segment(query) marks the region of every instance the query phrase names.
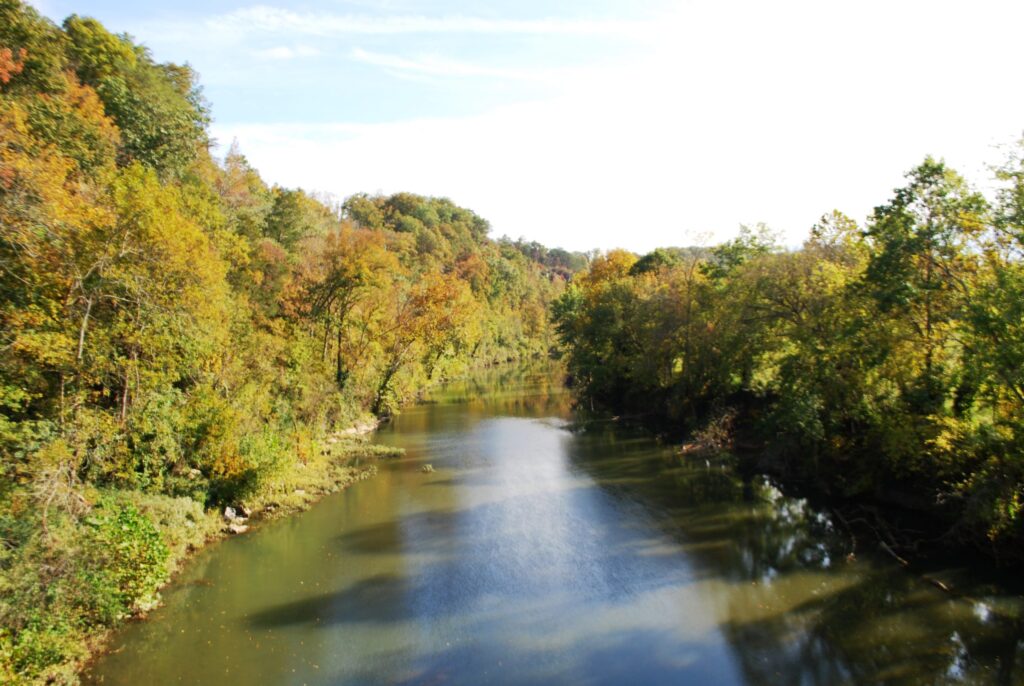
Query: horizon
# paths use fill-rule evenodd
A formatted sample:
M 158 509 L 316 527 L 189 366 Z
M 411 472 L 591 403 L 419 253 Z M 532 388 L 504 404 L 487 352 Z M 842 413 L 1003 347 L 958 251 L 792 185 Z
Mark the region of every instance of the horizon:
M 210 130 L 221 156 L 233 140 L 267 182 L 335 196 L 404 192 L 448 198 L 488 219 L 493 234 L 578 251 L 621 247 L 642 254 L 656 247 L 712 244 L 735 237 L 740 225 L 767 224 L 789 248 L 800 244 L 817 218 L 836 208 L 861 223 L 926 155 L 941 158 L 982 190 L 992 185 L 986 166 L 1003 161 L 998 146 L 1013 143 L 1024 128 L 1024 94 L 1004 86 L 1013 76 L 1014 29 L 1024 18 L 1024 7 L 1008 2 L 982 2 L 967 12 L 954 3 L 907 3 L 895 8 L 876 2 L 825 8 L 799 1 L 766 8 L 746 1 L 713 6 L 703 2 L 562 3 L 556 13 L 541 3 L 381 2 L 310 2 L 296 8 L 243 2 L 181 3 L 172 8 L 50 0 L 32 3 L 58 25 L 70 13 L 93 16 L 115 33 L 126 32 L 150 48 L 157 60 L 192 64 L 215 117 Z

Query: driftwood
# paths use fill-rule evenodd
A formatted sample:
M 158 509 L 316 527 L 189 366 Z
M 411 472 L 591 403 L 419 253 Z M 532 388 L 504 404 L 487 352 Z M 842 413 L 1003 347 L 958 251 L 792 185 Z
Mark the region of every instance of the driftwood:
M 910 561 L 895 551 L 899 546 L 890 528 L 873 508 L 869 510 L 873 515 L 878 527 L 874 526 L 865 517 L 857 517 L 849 521 L 838 508 L 831 511 L 850 534 L 851 550 L 846 559 L 852 560 L 855 556 L 856 548 L 858 539 L 853 527 L 854 523 L 864 525 L 873 532 L 878 540 L 880 548 L 903 568 L 908 569 L 912 566 Z M 918 574 L 919 578 L 947 594 L 955 595 L 955 591 L 951 586 L 936 578 L 927 574 Z

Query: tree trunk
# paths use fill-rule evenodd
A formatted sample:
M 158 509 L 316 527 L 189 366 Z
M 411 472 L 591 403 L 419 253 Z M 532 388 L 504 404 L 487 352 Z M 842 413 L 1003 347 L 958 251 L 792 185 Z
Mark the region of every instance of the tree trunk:
M 91 308 L 93 304 L 93 300 L 90 298 L 86 300 L 87 306 L 86 311 L 83 317 L 80 329 L 76 361 L 81 362 L 83 356 L 84 344 L 89 320 L 91 312 Z
M 127 370 L 125 373 L 122 393 L 120 415 L 119 419 L 121 425 L 124 425 L 126 421 L 129 395 L 129 388 L 130 380 Z
M 336 365 L 336 381 L 339 389 L 344 387 L 347 377 L 347 373 L 344 368 L 342 349 L 342 327 L 339 323 L 337 334 Z
M 385 397 L 390 385 L 390 382 L 397 370 L 396 364 L 389 364 L 378 386 L 374 402 L 371 410 L 373 414 L 379 416 L 382 408 Z

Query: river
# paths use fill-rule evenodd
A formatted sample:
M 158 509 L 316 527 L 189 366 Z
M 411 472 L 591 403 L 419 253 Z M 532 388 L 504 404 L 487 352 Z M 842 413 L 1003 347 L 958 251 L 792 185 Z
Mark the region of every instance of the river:
M 970 598 L 954 598 L 866 550 L 849 559 L 850 543 L 825 515 L 759 479 L 746 483 L 721 464 L 682 459 L 641 432 L 604 421 L 573 427 L 569 397 L 553 370 L 506 368 L 442 388 L 426 403 L 408 408 L 373 440 L 406 448 L 405 458 L 381 462 L 379 475 L 325 499 L 306 513 L 273 522 L 203 551 L 165 592 L 165 606 L 116 634 L 112 652 L 97 662 L 86 682 L 138 686 L 166 684 L 697 684 L 1024 683 L 1024 644 L 1020 597 L 984 581 L 971 588 Z

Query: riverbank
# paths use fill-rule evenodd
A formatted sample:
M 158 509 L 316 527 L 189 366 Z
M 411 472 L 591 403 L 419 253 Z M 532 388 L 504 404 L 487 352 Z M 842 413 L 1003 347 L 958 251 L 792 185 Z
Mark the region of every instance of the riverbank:
M 665 412 L 614 410 L 605 406 L 589 407 L 589 398 L 576 392 L 576 410 L 586 416 L 582 423 L 610 421 L 636 427 L 675 447 L 675 452 L 682 463 L 724 465 L 736 470 L 747 481 L 765 476 L 786 496 L 804 499 L 815 509 L 827 513 L 849 541 L 847 555 L 877 553 L 945 591 L 957 593 L 960 583 L 955 574 L 934 576 L 936 570 L 969 570 L 972 577 L 982 575 L 1003 586 L 1022 589 L 1015 576 L 1024 565 L 1021 548 L 987 537 L 976 528 L 965 525 L 965 499 L 951 492 L 949 484 L 935 477 L 910 479 L 893 469 L 866 479 L 866 468 L 855 453 L 814 453 L 772 436 L 766 429 L 765 414 L 772 401 L 749 394 L 735 394 L 716 411 L 685 424 Z
M 846 532 L 803 498 L 790 498 L 763 479 L 744 480 L 731 468 L 698 457 L 682 463 L 671 446 L 620 422 L 600 421 L 578 431 L 559 377 L 499 370 L 441 387 L 424 403 L 406 407 L 373 441 L 407 448 L 406 457 L 378 463 L 380 474 L 340 497 L 328 498 L 311 511 L 217 547 L 189 563 L 157 613 L 118 632 L 110 651 L 84 678 L 91 684 L 187 683 L 192 684 L 480 683 L 675 683 L 743 685 L 802 681 L 929 684 L 947 681 L 952 672 L 964 683 L 988 683 L 1019 674 L 1020 597 L 999 588 L 962 587 L 971 599 L 946 595 L 863 548 L 849 561 Z
M 729 409 L 716 414 L 695 431 L 684 433 L 668 430 L 664 418 L 642 417 L 637 421 L 677 445 L 681 459 L 714 460 L 729 459 L 744 478 L 767 477 L 786 495 L 807 499 L 815 508 L 830 513 L 838 527 L 850 538 L 850 556 L 872 549 L 927 579 L 933 569 L 951 566 L 991 567 L 991 573 L 1005 583 L 1004 576 L 1020 569 L 1024 562 L 1019 550 L 981 538 L 962 524 L 964 504 L 948 494 L 941 481 L 921 479 L 911 480 L 892 472 L 882 479 L 859 479 L 855 455 L 816 455 L 812 460 L 788 444 L 776 445 L 764 432 L 757 402 L 744 403 L 741 398 Z M 946 591 L 953 590 L 954 580 L 934 584 Z
M 365 436 L 377 428 L 377 420 L 365 417 L 351 427 L 308 444 L 307 450 L 284 461 L 259 481 L 248 496 L 224 508 L 208 509 L 195 499 L 128 490 L 96 489 L 84 493 L 81 516 L 47 522 L 47 539 L 4 580 L 5 590 L 54 585 L 41 591 L 49 594 L 50 611 L 44 614 L 33 610 L 31 593 L 13 593 L 1 601 L 26 616 L 25 628 L 16 633 L 5 627 L 0 630 L 0 682 L 33 686 L 44 684 L 78 684 L 80 671 L 107 646 L 111 634 L 126 621 L 143 617 L 161 603 L 160 590 L 171 582 L 196 552 L 231 535 L 243 534 L 260 523 L 306 510 L 324 496 L 338 492 L 376 473 L 376 459 L 400 456 L 401 450 L 371 444 Z M 25 583 L 24 577 L 35 575 L 34 583 Z

